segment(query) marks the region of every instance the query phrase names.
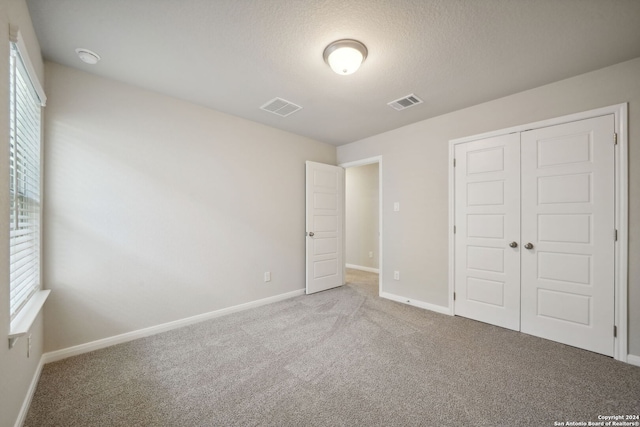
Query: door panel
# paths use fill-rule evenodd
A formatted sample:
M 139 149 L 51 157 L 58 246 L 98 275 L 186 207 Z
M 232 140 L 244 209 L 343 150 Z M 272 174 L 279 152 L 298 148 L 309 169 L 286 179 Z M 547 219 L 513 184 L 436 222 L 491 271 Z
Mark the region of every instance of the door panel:
M 522 249 L 522 302 L 521 327 L 523 332 L 608 355 L 613 355 L 614 295 L 614 149 L 612 138 L 614 127 L 614 116 L 611 115 L 523 132 L 521 141 L 522 161 L 522 243 L 532 243 L 533 249 Z
M 539 204 L 558 204 L 581 203 L 587 203 L 591 202 L 591 173 L 581 173 L 579 174 L 567 174 L 552 176 L 541 176 L 537 178 L 537 198 Z
M 537 289 L 538 307 L 538 316 L 563 322 L 569 322 L 588 326 L 591 312 L 591 301 L 590 297 L 582 295 L 554 291 L 543 289 Z
M 456 166 L 455 173 L 455 218 L 456 228 L 455 289 L 456 295 L 455 314 L 519 331 L 520 307 L 519 249 L 508 247 L 511 241 L 519 242 L 519 186 L 520 162 L 519 135 L 513 134 L 457 145 L 455 149 Z
M 307 161 L 306 166 L 306 227 L 307 231 L 306 244 L 306 293 L 308 294 L 340 286 L 344 283 L 343 276 L 343 237 L 344 199 L 344 168 Z
M 504 215 L 476 214 L 467 214 L 467 237 L 503 239 L 504 237 L 504 230 L 505 220 Z
M 564 214 L 560 215 L 546 214 L 540 214 L 538 217 L 538 241 L 546 242 L 569 243 L 590 243 L 591 235 L 591 222 L 592 216 L 588 214 Z
M 505 193 L 504 180 L 498 180 L 500 181 L 471 182 L 467 184 L 467 206 L 480 206 L 497 205 L 501 206 L 504 205 Z

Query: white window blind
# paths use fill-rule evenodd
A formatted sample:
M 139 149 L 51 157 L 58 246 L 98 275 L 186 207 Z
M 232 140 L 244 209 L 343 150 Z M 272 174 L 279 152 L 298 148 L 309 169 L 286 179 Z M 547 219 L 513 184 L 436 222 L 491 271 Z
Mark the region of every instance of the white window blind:
M 32 295 L 40 289 L 40 179 L 41 103 L 15 43 L 11 43 L 10 64 L 10 124 L 9 128 L 10 136 L 10 240 L 10 316 L 12 321 Z

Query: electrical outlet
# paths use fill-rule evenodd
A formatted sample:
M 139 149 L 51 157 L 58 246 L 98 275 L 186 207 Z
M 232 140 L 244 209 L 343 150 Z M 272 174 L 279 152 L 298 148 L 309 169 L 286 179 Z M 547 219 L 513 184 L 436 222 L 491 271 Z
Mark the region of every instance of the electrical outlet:
M 400 272 L 398 271 L 394 271 L 394 280 L 400 280 Z
M 264 282 L 270 282 L 271 280 L 271 273 L 269 272 L 265 272 L 264 275 Z
M 373 251 L 370 251 L 369 254 L 369 258 L 373 258 Z

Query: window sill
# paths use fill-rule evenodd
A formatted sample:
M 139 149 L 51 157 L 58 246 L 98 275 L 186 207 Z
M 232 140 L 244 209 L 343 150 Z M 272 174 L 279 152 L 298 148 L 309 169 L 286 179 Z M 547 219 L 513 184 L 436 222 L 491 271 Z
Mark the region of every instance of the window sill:
M 9 339 L 9 348 L 12 348 L 19 337 L 27 335 L 33 324 L 36 318 L 40 312 L 51 290 L 41 290 L 32 296 L 25 306 L 20 310 L 19 315 L 15 317 L 11 323 L 8 337 Z

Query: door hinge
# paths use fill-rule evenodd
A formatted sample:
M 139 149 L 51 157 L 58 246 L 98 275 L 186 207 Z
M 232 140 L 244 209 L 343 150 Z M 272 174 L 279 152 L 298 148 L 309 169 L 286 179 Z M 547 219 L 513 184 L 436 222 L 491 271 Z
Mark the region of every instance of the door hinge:
M 453 299 L 455 302 L 456 298 L 456 294 L 454 291 L 453 295 Z
M 617 327 L 618 326 L 614 325 L 613 330 L 613 336 L 616 337 L 617 337 Z
M 615 145 L 619 144 L 618 143 L 618 138 L 617 133 L 614 132 L 613 137 L 614 146 Z
M 453 162 L 453 167 L 456 167 L 456 160 L 454 157 Z
M 614 237 L 615 241 L 618 241 L 618 231 L 616 228 L 614 232 Z
M 454 224 L 453 228 L 453 232 L 455 235 L 456 231 L 456 227 Z

